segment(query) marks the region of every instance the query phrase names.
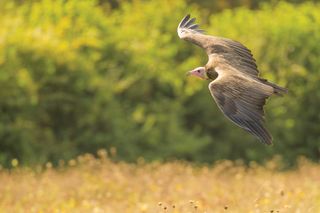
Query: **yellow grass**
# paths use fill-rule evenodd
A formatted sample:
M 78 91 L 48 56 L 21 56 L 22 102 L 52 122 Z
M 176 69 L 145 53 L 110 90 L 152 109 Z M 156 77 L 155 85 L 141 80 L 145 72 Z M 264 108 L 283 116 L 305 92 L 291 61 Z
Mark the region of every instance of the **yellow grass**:
M 249 169 L 226 161 L 211 167 L 202 166 L 197 167 L 181 162 L 143 164 L 114 163 L 107 158 L 104 152 L 100 152 L 100 158 L 96 159 L 90 155 L 81 156 L 76 160 L 70 161 L 68 167 L 53 169 L 49 163 L 43 171 L 39 171 L 18 167 L 10 171 L 4 169 L 0 170 L 0 212 L 92 212 L 96 213 L 103 212 L 117 213 L 134 212 L 180 212 L 184 213 L 191 212 L 281 212 L 302 212 L 320 212 L 320 166 L 306 161 L 302 162 L 298 169 L 293 171 L 279 172 L 275 171 L 273 163 L 264 168 L 253 164 Z

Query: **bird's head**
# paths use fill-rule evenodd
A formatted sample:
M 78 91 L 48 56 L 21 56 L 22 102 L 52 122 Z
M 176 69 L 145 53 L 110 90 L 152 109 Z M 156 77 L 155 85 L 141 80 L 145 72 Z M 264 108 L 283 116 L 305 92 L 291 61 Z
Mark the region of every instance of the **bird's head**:
M 203 79 L 207 80 L 208 78 L 205 67 L 198 67 L 194 69 L 188 72 L 187 71 L 187 76 L 188 76 L 192 75 L 197 77 Z

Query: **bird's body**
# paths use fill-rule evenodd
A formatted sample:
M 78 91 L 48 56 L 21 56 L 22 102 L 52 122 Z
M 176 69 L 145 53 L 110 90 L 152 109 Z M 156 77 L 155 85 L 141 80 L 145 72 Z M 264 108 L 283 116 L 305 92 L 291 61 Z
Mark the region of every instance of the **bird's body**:
M 221 111 L 234 123 L 257 137 L 266 144 L 272 144 L 272 136 L 264 126 L 264 113 L 263 108 L 267 98 L 273 94 L 280 95 L 287 92 L 287 90 L 258 76 L 259 72 L 254 58 L 250 50 L 240 43 L 229 39 L 214 36 L 204 35 L 202 30 L 199 29 L 197 24 L 194 24 L 195 18 L 191 19 L 189 14 L 180 23 L 178 27 L 178 34 L 181 39 L 191 42 L 204 49 L 207 54 L 209 59 L 207 63 L 204 67 L 199 67 L 189 72 L 190 75 L 194 75 L 203 79 L 210 80 L 209 87 L 210 92 Z

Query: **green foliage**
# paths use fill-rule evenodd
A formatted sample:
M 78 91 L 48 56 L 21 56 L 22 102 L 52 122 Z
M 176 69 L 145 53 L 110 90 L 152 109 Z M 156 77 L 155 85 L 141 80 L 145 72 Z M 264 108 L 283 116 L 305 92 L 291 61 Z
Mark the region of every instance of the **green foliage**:
M 278 0 L 222 0 L 224 1 L 218 0 L 187 0 L 188 2 L 193 3 L 200 6 L 202 8 L 204 8 L 204 12 L 208 11 L 213 12 L 217 12 L 222 11 L 225 9 L 235 8 L 240 7 L 246 7 L 252 9 L 258 9 L 265 4 L 272 4 L 274 5 L 281 1 Z M 311 2 L 318 2 L 318 0 L 282 0 L 282 1 L 289 2 L 294 4 L 298 4 L 306 2 L 306 1 Z
M 320 120 L 318 107 L 320 103 L 320 95 L 318 83 L 320 76 L 320 65 L 319 61 L 320 49 L 320 16 L 318 12 L 319 6 L 311 3 L 298 6 L 293 6 L 286 3 L 281 3 L 274 7 L 266 6 L 260 11 L 253 12 L 246 9 L 239 9 L 235 12 L 231 11 L 227 11 L 219 15 L 211 17 L 211 25 L 214 26 L 212 33 L 219 35 L 223 35 L 234 38 L 246 44 L 254 53 L 263 76 L 282 85 L 286 85 L 289 89 L 289 94 L 283 98 L 272 98 L 266 108 L 268 125 L 274 136 L 276 145 L 269 151 L 282 155 L 285 160 L 290 162 L 300 155 L 305 155 L 315 160 L 319 160 L 320 156 Z M 267 151 L 255 148 L 250 149 L 250 152 L 255 152 L 255 159 L 260 158 Z
M 225 119 L 214 103 L 207 90 L 207 82 L 185 78 L 185 72 L 206 62 L 206 56 L 203 51 L 179 39 L 176 34 L 177 23 L 187 12 L 202 19 L 196 7 L 188 7 L 184 1 L 144 1 L 123 2 L 117 10 L 107 6 L 101 7 L 95 1 L 83 1 L 43 0 L 16 5 L 12 3 L 2 4 L 0 41 L 0 163 L 7 164 L 14 157 L 27 164 L 69 159 L 83 152 L 94 152 L 100 148 L 117 147 L 118 158 L 131 161 L 142 155 L 148 160 L 178 158 L 206 162 L 210 162 L 224 158 L 262 161 L 275 154 L 283 155 L 290 164 L 301 154 L 315 160 L 319 159 L 320 139 L 320 119 L 318 111 L 320 104 L 320 93 L 317 84 L 320 78 L 318 57 L 320 53 L 320 27 L 319 5 L 310 3 L 297 6 L 283 3 L 253 11 L 243 8 L 225 11 L 209 17 L 210 25 L 201 24 L 210 33 L 239 40 L 252 49 L 263 76 L 289 88 L 289 95 L 283 98 L 271 98 L 267 108 L 267 122 L 275 140 L 275 146 L 268 147 L 258 144 L 257 140 L 235 126 Z

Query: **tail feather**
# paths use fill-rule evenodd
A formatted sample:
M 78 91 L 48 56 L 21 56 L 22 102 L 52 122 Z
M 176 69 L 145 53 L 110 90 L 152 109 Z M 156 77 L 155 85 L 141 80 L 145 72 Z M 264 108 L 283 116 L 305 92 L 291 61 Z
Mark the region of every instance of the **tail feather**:
M 288 89 L 277 85 L 277 84 L 270 82 L 265 79 L 259 78 L 260 81 L 267 85 L 271 86 L 274 90 L 274 94 L 278 95 L 279 96 L 283 96 L 283 95 L 288 93 Z

